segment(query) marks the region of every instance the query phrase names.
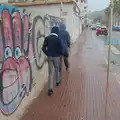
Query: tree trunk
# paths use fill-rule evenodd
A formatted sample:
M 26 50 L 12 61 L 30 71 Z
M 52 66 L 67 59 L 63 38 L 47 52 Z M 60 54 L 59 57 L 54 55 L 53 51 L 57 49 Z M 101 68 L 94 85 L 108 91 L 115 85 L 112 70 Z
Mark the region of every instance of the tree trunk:
M 115 14 L 115 25 L 116 27 L 117 20 L 117 16 Z
M 118 13 L 118 27 L 119 25 L 119 19 L 120 15 Z
M 113 25 L 115 25 L 115 13 L 113 16 Z

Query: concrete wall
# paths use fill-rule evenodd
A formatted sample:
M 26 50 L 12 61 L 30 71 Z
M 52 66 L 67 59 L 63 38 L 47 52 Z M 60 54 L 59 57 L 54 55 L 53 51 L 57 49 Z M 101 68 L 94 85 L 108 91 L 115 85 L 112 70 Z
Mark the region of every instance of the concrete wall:
M 78 37 L 81 33 L 82 31 L 82 21 L 80 21 L 80 18 L 75 15 L 73 15 L 73 29 L 72 27 L 73 33 L 73 42 L 75 42 Z
M 0 3 L 7 3 L 9 1 L 7 0 L 0 0 Z
M 0 120 L 18 120 L 21 116 L 26 110 L 27 105 L 31 103 L 33 99 L 37 97 L 47 81 L 48 74 L 47 72 L 48 68 L 47 70 L 46 58 L 41 49 L 45 36 L 47 36 L 50 32 L 50 26 L 51 21 L 50 17 L 45 15 L 47 14 L 59 17 L 60 15 L 60 6 L 57 5 L 53 6 L 47 6 L 32 7 L 22 8 L 12 7 L 3 5 L 1 6 L 0 7 L 0 15 L 2 20 L 0 22 Z M 75 41 L 79 34 L 80 24 L 78 17 L 74 16 L 73 11 L 73 9 L 71 9 L 72 5 L 68 5 L 64 6 L 64 11 L 67 11 L 67 16 L 65 16 L 67 27 L 71 35 L 72 40 Z
M 49 30 L 50 22 L 49 17 L 46 17 L 46 14 L 40 12 L 36 12 L 32 9 L 28 11 L 30 12 L 24 11 L 24 13 L 22 8 L 18 8 L 2 5 L 4 6 L 0 6 L 0 15 L 2 19 L 2 21 L 0 21 L 0 120 L 18 120 L 25 111 L 27 105 L 32 102 L 32 100 L 38 96 L 45 83 L 47 82 L 48 73 L 47 72 L 47 65 L 45 61 L 45 56 L 41 50 L 41 49 L 45 36 L 49 34 Z M 31 15 L 28 14 L 31 13 Z
M 65 19 L 65 24 L 66 22 L 67 29 L 69 32 L 70 33 L 72 42 L 73 42 L 77 39 L 82 30 L 81 23 L 83 21 L 80 21 L 79 17 L 74 15 L 73 12 L 73 4 L 71 3 L 69 4 L 64 4 L 63 7 L 63 11 L 67 13 L 65 16 L 63 16 L 61 17 Z M 33 12 L 34 11 L 37 12 L 42 11 L 40 12 L 44 12 L 50 15 L 60 17 L 61 13 L 60 10 L 60 6 L 61 8 L 60 4 L 57 4 L 53 5 L 44 5 L 33 7 L 35 6 L 31 7 L 32 6 L 28 7 L 27 6 L 27 10 L 30 11 L 32 7 Z M 79 32 L 80 30 L 80 33 Z

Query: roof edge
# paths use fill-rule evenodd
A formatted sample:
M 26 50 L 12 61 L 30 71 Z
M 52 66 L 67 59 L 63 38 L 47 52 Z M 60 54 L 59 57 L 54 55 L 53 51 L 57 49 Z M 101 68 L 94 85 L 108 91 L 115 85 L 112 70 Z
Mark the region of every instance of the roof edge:
M 25 2 L 27 3 L 23 2 L 18 2 L 14 3 L 16 2 L 12 3 L 3 3 L 5 4 L 14 6 L 23 7 L 30 6 L 34 6 L 47 5 L 57 4 L 61 4 L 61 1 L 50 2 L 46 1 L 42 1 L 38 2 Z M 68 1 L 63 1 L 63 4 L 69 4 L 75 2 L 71 0 L 66 0 Z

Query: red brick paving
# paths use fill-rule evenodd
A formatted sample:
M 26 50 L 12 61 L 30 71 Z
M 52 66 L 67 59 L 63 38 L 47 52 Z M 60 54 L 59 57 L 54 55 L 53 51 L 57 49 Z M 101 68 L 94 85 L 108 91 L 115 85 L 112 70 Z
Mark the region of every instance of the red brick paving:
M 73 46 L 71 52 L 70 62 L 71 66 L 69 74 L 64 71 L 66 70 L 63 70 L 63 77 L 64 81 L 60 87 L 55 87 L 54 91 L 54 95 L 50 97 L 48 97 L 46 93 L 47 92 L 47 88 L 46 86 L 42 92 L 41 92 L 39 96 L 32 104 L 28 109 L 28 112 L 20 119 L 23 120 L 120 120 L 120 86 L 113 76 L 111 76 L 112 78 L 110 81 L 108 90 L 107 88 L 106 90 L 106 68 L 104 64 L 104 57 L 102 51 L 101 53 L 101 48 L 104 46 L 99 46 L 99 42 L 93 37 L 91 32 L 87 31 L 82 34 L 80 38 Z

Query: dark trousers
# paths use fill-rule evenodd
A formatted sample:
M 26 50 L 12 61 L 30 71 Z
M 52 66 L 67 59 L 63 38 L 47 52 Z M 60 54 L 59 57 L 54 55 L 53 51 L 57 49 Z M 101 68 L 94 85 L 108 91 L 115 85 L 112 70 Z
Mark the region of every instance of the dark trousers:
M 65 66 L 66 66 L 66 70 L 67 69 L 69 68 L 69 64 L 68 57 L 63 57 Z
M 60 71 L 59 69 L 60 73 L 62 69 L 62 60 L 64 60 L 64 63 L 67 70 L 69 68 L 69 64 L 68 57 L 62 56 L 60 58 Z
M 59 66 L 60 68 L 60 57 L 48 57 L 48 70 L 49 74 L 48 83 L 48 89 L 53 89 L 53 79 L 55 75 L 56 78 L 56 83 L 59 83 L 60 81 Z
M 62 60 L 64 60 L 64 63 L 66 67 L 66 71 L 69 67 L 68 57 L 61 56 L 60 58 L 60 62 L 59 66 L 60 64 L 59 69 L 60 81 L 61 83 L 62 81 Z

